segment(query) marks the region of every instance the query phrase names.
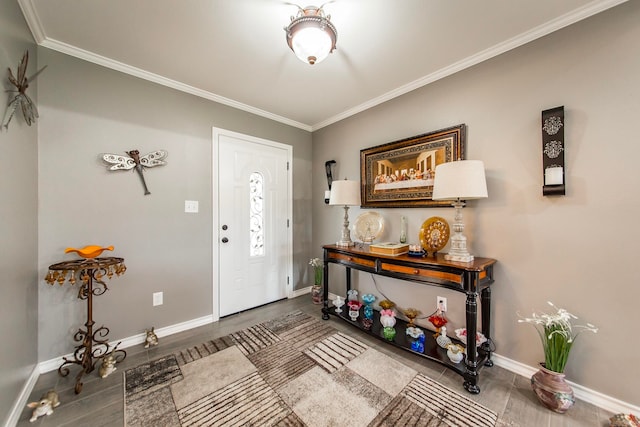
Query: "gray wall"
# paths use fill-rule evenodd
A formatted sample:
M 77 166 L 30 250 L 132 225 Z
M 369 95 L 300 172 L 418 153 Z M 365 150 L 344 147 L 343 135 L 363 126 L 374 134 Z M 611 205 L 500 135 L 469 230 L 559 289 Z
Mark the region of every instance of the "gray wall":
M 517 323 L 517 312 L 527 315 L 552 301 L 602 328 L 597 335 L 580 336 L 566 371 L 572 381 L 636 405 L 640 404 L 632 381 L 640 376 L 636 355 L 640 349 L 629 333 L 639 318 L 634 303 L 640 296 L 632 270 L 640 234 L 635 222 L 640 212 L 638 154 L 633 125 L 640 115 L 640 57 L 638 53 L 640 3 L 630 2 L 487 62 L 313 133 L 313 152 L 309 133 L 159 86 L 41 48 L 35 56 L 33 42 L 16 2 L 0 2 L 0 70 L 14 69 L 25 49 L 31 49 L 30 71 L 49 65 L 29 92 L 38 101 L 41 117 L 38 126 L 28 127 L 20 117 L 14 118 L 8 132 L 0 132 L 2 285 L 0 289 L 0 361 L 0 414 L 7 414 L 36 363 L 70 352 L 74 344 L 71 335 L 84 323 L 85 308 L 70 285 L 50 287 L 42 281 L 48 265 L 65 259 L 64 248 L 94 243 L 116 246 L 115 255 L 125 257 L 129 271 L 110 282 L 110 290 L 96 300 L 94 318 L 110 327 L 112 340 L 133 335 L 152 325 L 163 327 L 212 313 L 211 273 L 211 128 L 215 126 L 293 145 L 294 151 L 294 286 L 307 287 L 308 257 L 321 255 L 320 245 L 338 240 L 343 211 L 323 204 L 325 160 L 337 159 L 337 176 L 358 179 L 360 149 L 460 123 L 468 124 L 468 158 L 485 160 L 490 198 L 471 202 L 464 211 L 470 248 L 473 254 L 497 258 L 493 333 L 501 355 L 534 367 L 542 356 L 534 329 Z M 564 104 L 566 113 L 567 196 L 555 198 L 541 196 L 540 110 Z M 135 148 L 144 152 L 159 148 L 169 150 L 168 165 L 148 171 L 146 176 L 152 195 L 144 197 L 137 175 L 108 173 L 97 159 L 98 152 L 121 152 Z M 438 290 L 397 281 L 379 280 L 380 287 L 393 299 L 431 313 Z M 416 236 L 422 221 L 436 214 L 452 221 L 454 211 L 446 209 L 378 209 L 387 219 L 384 239 L 397 239 L 401 214 L 409 217 L 410 234 Z M 448 294 L 452 327 L 462 326 L 463 295 Z M 200 200 L 200 215 L 183 214 L 184 199 Z M 165 305 L 152 308 L 151 293 L 165 291 Z M 354 283 L 363 289 L 373 289 L 370 276 L 358 275 Z M 343 275 L 332 272 L 332 291 L 339 292 Z M 352 220 L 363 210 L 351 209 Z
M 0 336 L 2 340 L 0 351 L 0 423 L 4 421 L 15 400 L 34 368 L 37 361 L 37 291 L 39 284 L 37 265 L 37 200 L 38 196 L 37 177 L 38 155 L 37 125 L 28 126 L 23 119 L 20 111 L 12 120 L 8 130 L 0 130 L 0 277 Z M 4 117 L 6 104 L 15 94 L 4 93 L 8 89 L 16 89 L 7 82 L 7 68 L 11 68 L 15 76 L 18 64 L 26 50 L 31 51 L 27 76 L 31 76 L 37 69 L 38 62 L 34 43 L 16 1 L 1 1 L 0 6 L 0 73 L 2 84 L 0 119 Z M 37 84 L 32 84 L 27 93 L 37 103 Z
M 38 60 L 49 67 L 40 82 L 40 119 L 39 126 L 40 154 L 39 180 L 40 192 L 39 227 L 39 276 L 44 277 L 49 265 L 73 257 L 64 254 L 65 247 L 82 247 L 89 244 L 114 245 L 116 250 L 108 255 L 125 257 L 127 273 L 108 282 L 110 290 L 94 300 L 94 318 L 97 325 L 109 326 L 111 341 L 141 333 L 151 326 L 161 328 L 212 314 L 212 210 L 212 127 L 217 127 L 276 141 L 293 146 L 294 260 L 294 288 L 308 286 L 305 279 L 312 232 L 306 222 L 310 216 L 310 180 L 306 179 L 311 166 L 311 133 L 189 95 L 40 47 Z M 39 281 L 39 360 L 44 361 L 70 352 L 73 347 L 72 335 L 85 322 L 86 304 L 76 298 L 77 289 L 70 286 L 49 286 Z M 143 154 L 158 149 L 168 150 L 167 165 L 147 170 L 145 176 L 151 195 L 145 196 L 138 176 L 133 172 L 108 172 L 97 156 L 103 152 L 121 153 L 136 148 Z M 184 214 L 184 200 L 199 200 L 200 213 Z M 152 307 L 152 292 L 164 291 L 164 305 Z
M 580 322 L 592 322 L 601 328 L 598 334 L 583 334 L 577 340 L 566 371 L 569 380 L 638 406 L 640 402 L 636 381 L 640 377 L 639 344 L 632 331 L 638 322 L 640 291 L 634 269 L 638 253 L 640 207 L 637 122 L 640 117 L 640 2 L 629 2 L 484 63 L 313 133 L 314 255 L 321 255 L 321 245 L 339 240 L 343 210 L 323 204 L 325 160 L 337 159 L 338 176 L 359 179 L 359 150 L 465 122 L 468 127 L 467 158 L 485 161 L 489 198 L 470 202 L 464 212 L 470 249 L 473 254 L 497 259 L 493 297 L 495 301 L 493 333 L 498 354 L 533 367 L 545 359 L 534 327 L 517 323 L 519 315 L 547 309 L 547 299 L 577 315 Z M 542 197 L 541 110 L 565 105 L 567 194 L 563 197 Z M 378 283 L 383 293 L 403 306 L 416 306 L 426 315 L 435 310 L 435 299 L 443 290 L 380 278 Z M 442 216 L 452 223 L 453 208 L 409 209 L 375 209 L 387 219 L 382 240 L 398 240 L 401 214 L 409 218 L 409 234 L 417 243 L 420 224 L 431 216 Z M 451 330 L 463 326 L 464 295 L 448 292 Z M 330 275 L 332 292 L 343 293 L 343 273 L 334 268 Z M 363 290 L 375 290 L 370 275 L 358 273 L 354 283 Z M 351 209 L 352 221 L 364 210 Z

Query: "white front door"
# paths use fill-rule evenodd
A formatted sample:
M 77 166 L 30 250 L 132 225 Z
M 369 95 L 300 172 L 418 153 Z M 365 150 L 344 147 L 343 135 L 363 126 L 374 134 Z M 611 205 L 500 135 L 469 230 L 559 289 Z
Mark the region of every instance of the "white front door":
M 290 290 L 289 282 L 291 259 L 290 215 L 291 183 L 289 169 L 291 154 L 290 146 L 214 128 L 214 190 L 217 183 L 213 205 L 218 214 L 214 220 L 214 259 L 217 254 L 217 267 L 214 261 L 214 317 L 224 316 L 287 297 Z M 220 311 L 215 315 L 216 304 Z

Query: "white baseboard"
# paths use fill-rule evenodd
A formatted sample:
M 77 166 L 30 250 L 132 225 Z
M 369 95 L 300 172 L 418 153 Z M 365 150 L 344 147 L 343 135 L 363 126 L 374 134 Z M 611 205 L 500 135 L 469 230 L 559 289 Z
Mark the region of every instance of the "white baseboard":
M 294 290 L 289 297 L 289 299 L 298 297 L 299 296 L 310 293 L 311 291 L 311 286 L 310 286 L 303 288 Z
M 293 292 L 289 298 L 293 298 L 310 293 L 311 291 L 311 286 L 309 286 L 293 291 Z M 330 292 L 329 295 L 329 300 L 333 300 L 338 296 Z
M 631 404 L 593 390 L 575 383 L 569 382 L 574 391 L 576 398 L 595 405 L 613 413 L 640 414 L 640 407 Z M 70 354 L 39 363 L 28 378 L 7 420 L 7 427 L 15 425 L 40 374 L 55 370 L 64 362 L 63 357 L 72 358 L 74 354 Z M 163 337 L 212 323 L 213 319 L 212 315 L 206 316 L 155 330 L 156 336 Z M 494 353 L 492 358 L 496 365 L 529 379 L 538 369 Z M 144 343 L 146 334 L 142 333 L 119 340 L 113 340 L 112 343 L 121 342 L 119 348 L 126 348 Z M 311 286 L 295 290 L 290 298 L 310 293 Z M 336 295 L 329 292 L 329 300 L 335 299 Z
M 17 425 L 23 409 L 28 402 L 28 399 L 39 377 L 40 373 L 37 364 L 32 370 L 32 372 L 23 386 L 12 408 L 7 417 L 5 426 L 10 427 Z
M 615 414 L 619 413 L 632 414 L 636 415 L 640 414 L 640 407 L 631 404 L 612 397 L 588 388 L 574 382 L 566 381 L 573 389 L 575 397 L 579 399 L 592 404 Z M 494 353 L 492 359 L 496 365 L 501 367 L 507 370 L 527 378 L 529 378 L 539 369 L 521 363 L 505 357 L 498 354 Z

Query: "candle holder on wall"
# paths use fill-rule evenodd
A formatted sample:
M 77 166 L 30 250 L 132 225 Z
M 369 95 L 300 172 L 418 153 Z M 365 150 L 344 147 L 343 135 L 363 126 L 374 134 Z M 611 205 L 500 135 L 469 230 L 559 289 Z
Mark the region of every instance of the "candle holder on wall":
M 333 177 L 332 166 L 336 164 L 336 160 L 330 160 L 325 162 L 326 175 L 327 179 L 328 185 L 329 190 L 325 191 L 325 195 L 324 198 L 325 204 L 329 204 L 332 183 L 333 181 Z
M 564 130 L 564 107 L 562 106 L 542 111 L 542 129 L 543 175 L 544 181 L 543 190 L 543 195 L 565 195 L 565 191 Z

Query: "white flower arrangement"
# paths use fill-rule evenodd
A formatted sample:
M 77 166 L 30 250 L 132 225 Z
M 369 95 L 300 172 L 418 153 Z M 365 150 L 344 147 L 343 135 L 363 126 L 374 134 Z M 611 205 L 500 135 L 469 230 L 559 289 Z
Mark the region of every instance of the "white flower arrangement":
M 310 259 L 309 264 L 315 268 L 322 268 L 323 266 L 323 261 L 319 258 L 315 257 L 317 258 L 314 258 Z
M 322 283 L 324 265 L 323 261 L 319 258 L 314 258 L 310 259 L 309 264 L 310 265 L 314 268 L 314 284 L 317 285 L 321 285 Z
M 578 317 L 561 308 L 556 307 L 551 301 L 547 303 L 556 310 L 556 314 L 539 314 L 533 313 L 532 317 L 525 317 L 518 320 L 519 323 L 528 323 L 533 324 L 538 332 L 542 342 L 545 356 L 545 368 L 554 372 L 563 373 L 565 368 L 570 351 L 573 344 L 578 335 L 583 331 L 590 331 L 597 334 L 598 329 L 592 324 L 588 323 L 585 325 L 573 325 L 571 320 L 578 319 Z

